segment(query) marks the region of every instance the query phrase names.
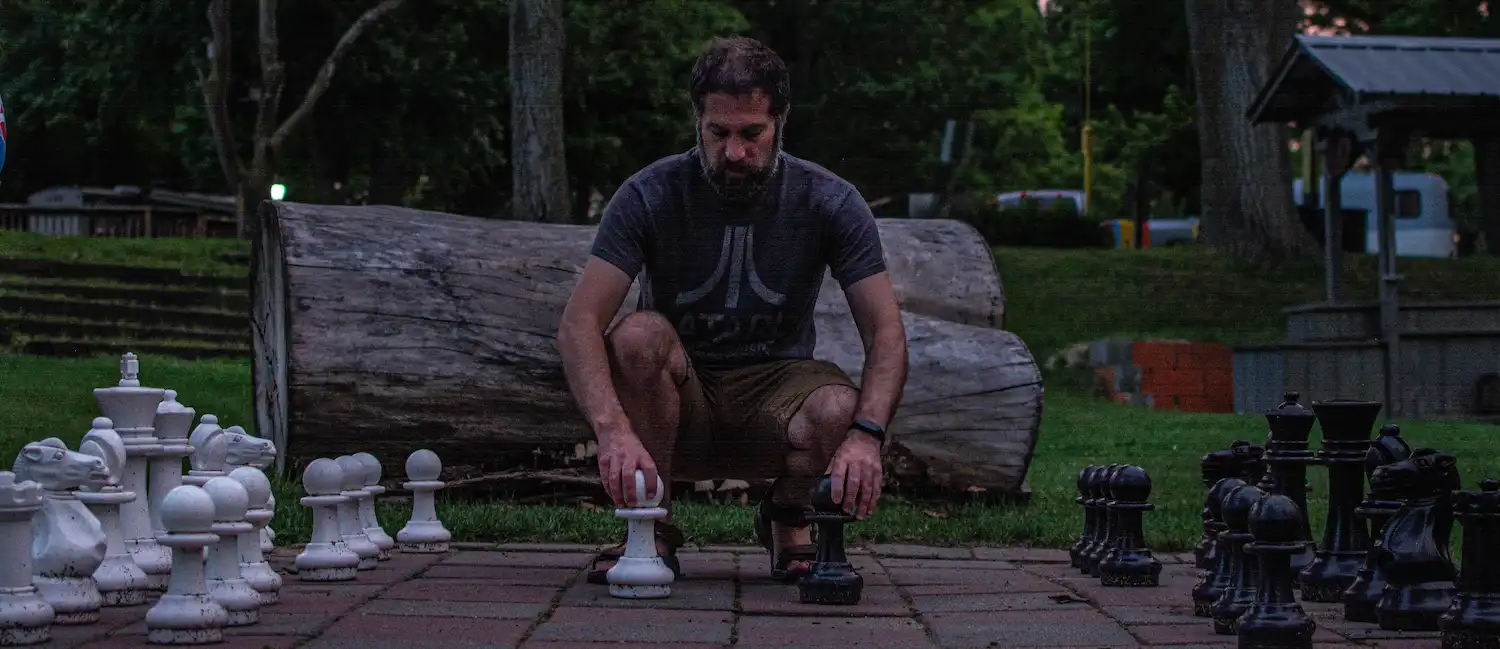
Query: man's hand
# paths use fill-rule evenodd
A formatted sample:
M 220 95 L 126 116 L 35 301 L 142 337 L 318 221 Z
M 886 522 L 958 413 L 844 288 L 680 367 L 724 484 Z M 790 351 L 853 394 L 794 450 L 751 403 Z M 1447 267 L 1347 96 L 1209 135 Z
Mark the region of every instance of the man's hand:
M 863 520 L 873 513 L 877 505 L 883 485 L 883 468 L 879 440 L 856 429 L 837 449 L 830 466 L 830 474 L 832 481 L 832 498 L 834 502 L 843 505 L 845 511 L 855 515 L 857 519 Z
M 600 434 L 598 453 L 600 479 L 616 507 L 631 507 L 641 500 L 656 497 L 657 469 L 652 459 L 634 432 L 627 426 L 624 430 Z M 635 474 L 638 469 L 644 473 L 646 494 L 635 494 Z

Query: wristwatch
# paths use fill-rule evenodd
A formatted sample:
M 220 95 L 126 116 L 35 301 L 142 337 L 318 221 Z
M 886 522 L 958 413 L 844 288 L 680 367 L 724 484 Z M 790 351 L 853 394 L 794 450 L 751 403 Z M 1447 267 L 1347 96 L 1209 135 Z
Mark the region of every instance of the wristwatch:
M 857 419 L 852 424 L 852 428 L 870 435 L 878 440 L 883 447 L 886 440 L 886 429 L 880 425 L 871 421 L 863 419 Z

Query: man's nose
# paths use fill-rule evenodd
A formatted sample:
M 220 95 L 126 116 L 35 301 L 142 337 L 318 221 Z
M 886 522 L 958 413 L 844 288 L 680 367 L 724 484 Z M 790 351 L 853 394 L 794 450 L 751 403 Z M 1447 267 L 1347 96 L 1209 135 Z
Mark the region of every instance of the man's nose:
M 737 140 L 730 142 L 726 148 L 726 158 L 731 161 L 738 162 L 746 157 L 747 147 L 743 142 Z

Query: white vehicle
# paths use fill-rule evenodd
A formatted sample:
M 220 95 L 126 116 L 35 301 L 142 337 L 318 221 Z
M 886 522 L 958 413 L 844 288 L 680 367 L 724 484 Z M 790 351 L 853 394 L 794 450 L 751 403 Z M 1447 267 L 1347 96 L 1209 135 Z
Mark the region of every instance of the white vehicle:
M 1446 258 L 1457 256 L 1456 227 L 1451 217 L 1448 185 L 1440 176 L 1421 172 L 1398 172 L 1392 175 L 1395 192 L 1396 253 L 1398 257 Z M 1341 205 L 1343 209 L 1367 210 L 1365 233 L 1365 250 L 1367 254 L 1377 254 L 1379 247 L 1379 225 L 1376 218 L 1375 176 L 1369 172 L 1348 172 L 1341 180 Z M 1294 201 L 1301 207 L 1305 201 L 1302 178 L 1293 180 Z M 1326 204 L 1326 179 L 1319 179 L 1319 206 Z
M 1038 208 L 1044 210 L 1052 210 L 1059 203 L 1068 205 L 1071 210 L 1081 217 L 1085 212 L 1085 193 L 1081 190 L 1043 189 L 1015 191 L 999 194 L 994 200 L 994 204 L 999 205 L 1002 209 L 1018 207 L 1027 202 L 1034 202 Z

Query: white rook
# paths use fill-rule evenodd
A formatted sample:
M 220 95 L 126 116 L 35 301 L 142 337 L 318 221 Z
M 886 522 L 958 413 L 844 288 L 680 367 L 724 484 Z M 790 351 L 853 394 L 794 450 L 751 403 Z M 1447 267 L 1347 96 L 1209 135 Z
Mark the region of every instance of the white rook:
M 42 508 L 43 492 L 41 485 L 32 481 L 17 481 L 14 473 L 0 470 L 0 557 L 5 557 L 0 562 L 0 646 L 21 646 L 45 643 L 51 640 L 50 628 L 54 617 L 54 610 L 37 592 L 32 583 L 32 517 Z

